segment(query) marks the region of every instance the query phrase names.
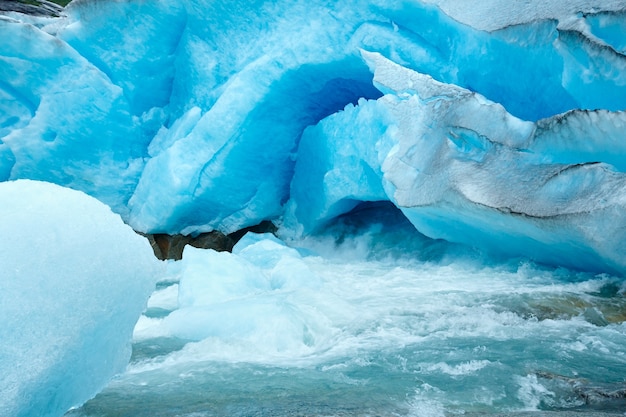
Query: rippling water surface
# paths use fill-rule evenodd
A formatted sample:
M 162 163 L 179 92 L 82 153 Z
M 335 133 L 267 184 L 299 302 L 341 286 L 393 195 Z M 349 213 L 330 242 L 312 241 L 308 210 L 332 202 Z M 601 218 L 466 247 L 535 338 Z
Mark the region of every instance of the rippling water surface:
M 474 252 L 412 234 L 397 233 L 399 229 L 374 227 L 357 236 L 345 235 L 338 245 L 324 238 L 300 242 L 298 264 L 291 275 L 283 272 L 277 285 L 244 293 L 199 312 L 177 312 L 179 281 L 185 279 L 179 262 L 170 264 L 170 275 L 160 283 L 136 329 L 133 358 L 126 373 L 117 378 L 98 396 L 68 416 L 199 416 L 306 415 L 436 416 L 511 413 L 539 410 L 570 412 L 578 411 L 622 413 L 626 408 L 626 311 L 625 286 L 620 278 L 538 266 L 522 260 L 500 262 L 488 261 Z M 175 332 L 167 317 L 172 314 L 181 315 Z M 187 331 L 195 337 L 189 339 L 179 337 Z

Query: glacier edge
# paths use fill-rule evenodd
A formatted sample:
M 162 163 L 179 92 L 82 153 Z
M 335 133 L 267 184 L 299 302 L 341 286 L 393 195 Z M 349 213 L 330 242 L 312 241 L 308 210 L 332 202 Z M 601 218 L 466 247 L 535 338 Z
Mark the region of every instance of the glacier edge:
M 626 235 L 626 221 L 626 175 L 613 165 L 596 161 L 600 154 L 584 155 L 591 148 L 608 149 L 603 144 L 620 135 L 624 116 L 623 112 L 571 112 L 534 123 L 522 121 L 511 115 L 500 105 L 459 87 L 442 83 L 391 62 L 380 54 L 363 51 L 363 56 L 374 72 L 374 81 L 387 94 L 376 101 L 363 102 L 323 121 L 309 133 L 325 143 L 298 155 L 292 191 L 291 215 L 302 218 L 294 222 L 304 225 L 302 232 L 309 233 L 323 226 L 331 206 L 335 211 L 331 217 L 350 211 L 361 201 L 389 200 L 399 208 L 420 232 L 432 238 L 473 245 L 477 242 L 490 252 L 513 256 L 524 255 L 536 261 L 598 271 L 623 272 Z M 346 186 L 328 186 L 329 174 L 347 173 L 336 181 L 346 185 L 355 179 L 350 153 L 342 149 L 348 144 L 354 148 L 352 154 L 367 155 L 369 149 L 386 149 L 387 153 L 368 158 L 364 163 L 375 172 L 386 193 L 383 197 L 373 184 L 357 194 Z M 326 206 L 314 208 L 299 189 L 321 189 L 327 200 Z M 585 141 L 569 141 L 573 129 L 597 133 Z M 356 132 L 369 132 L 372 137 L 362 136 L 355 143 L 352 128 L 359 126 Z M 327 168 L 316 174 L 298 174 L 314 166 Z M 340 211 L 330 202 L 353 201 Z M 621 152 L 618 147 L 614 156 L 606 155 L 608 161 L 615 161 Z M 591 127 L 600 120 L 603 128 L 599 130 Z M 568 160 L 567 153 L 578 156 L 577 160 Z M 554 155 L 550 151 L 552 142 L 556 144 Z

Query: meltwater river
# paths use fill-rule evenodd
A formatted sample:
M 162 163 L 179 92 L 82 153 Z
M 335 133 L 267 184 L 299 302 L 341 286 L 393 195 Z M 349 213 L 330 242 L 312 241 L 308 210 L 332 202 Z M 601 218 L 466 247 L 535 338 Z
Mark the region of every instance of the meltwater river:
M 111 382 L 105 390 L 78 409 L 71 410 L 66 417 L 247 416 L 379 416 L 534 415 L 537 410 L 549 416 L 619 414 L 626 412 L 626 289 L 621 278 L 536 265 L 524 260 L 493 261 L 471 251 L 387 227 L 371 228 L 357 236 L 345 235 L 339 245 L 324 238 L 298 242 L 298 253 L 270 237 L 252 237 L 237 254 L 212 254 L 213 264 L 221 261 L 222 269 L 207 266 L 195 259 L 169 264 L 169 275 L 161 281 L 136 329 L 132 360 L 126 372 Z M 236 269 L 244 262 L 253 278 Z M 197 284 L 211 276 L 212 285 Z M 270 284 L 259 284 L 261 277 Z

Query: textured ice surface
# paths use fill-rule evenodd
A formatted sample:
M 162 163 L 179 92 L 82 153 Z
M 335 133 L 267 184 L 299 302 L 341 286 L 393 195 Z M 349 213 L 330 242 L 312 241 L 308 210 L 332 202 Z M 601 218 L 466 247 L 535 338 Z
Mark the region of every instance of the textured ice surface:
M 442 415 L 447 388 L 468 374 L 472 400 L 488 407 L 508 396 L 527 407 L 558 402 L 533 374 L 510 374 L 520 363 L 518 350 L 529 354 L 520 361 L 529 367 L 556 315 L 538 323 L 511 309 L 502 295 L 526 286 L 540 272 L 516 276 L 495 300 L 479 297 L 502 282 L 488 280 L 493 271 L 478 275 L 476 283 L 446 269 L 442 243 L 419 234 L 477 247 L 493 253 L 585 269 L 623 273 L 626 267 L 625 150 L 626 69 L 623 0 L 488 2 L 375 0 L 324 1 L 74 0 L 60 19 L 41 19 L 12 14 L 0 19 L 0 181 L 24 178 L 45 180 L 84 191 L 106 203 L 139 231 L 193 234 L 217 229 L 227 233 L 269 219 L 279 222 L 283 236 L 304 236 L 330 228 L 341 241 L 348 232 L 336 223 L 358 215 L 364 223 L 380 220 L 368 210 L 396 205 L 406 218 L 390 229 L 379 225 L 380 236 L 398 238 L 391 246 L 410 250 L 410 256 L 445 265 L 423 275 L 348 265 L 320 274 L 312 270 L 324 263 L 269 237 L 248 237 L 230 254 L 187 249 L 179 283 L 160 287 L 136 331 L 139 357 L 155 345 L 158 352 L 193 341 L 164 360 L 177 365 L 202 360 L 283 364 L 319 364 L 309 397 L 328 386 L 331 393 L 339 380 L 361 387 L 382 368 L 402 383 L 422 371 L 423 384 L 402 390 L 403 413 Z M 118 312 L 127 327 L 141 306 L 118 310 L 123 296 L 141 300 L 144 280 L 128 280 L 125 273 L 145 262 L 124 252 L 117 235 L 105 246 L 99 241 L 114 229 L 107 222 L 96 247 L 45 245 L 57 235 L 50 232 L 43 248 L 85 255 L 60 264 L 45 252 L 26 265 L 41 282 L 25 300 L 29 317 L 18 317 L 22 324 L 41 312 L 40 323 L 83 334 L 40 331 L 53 342 L 38 345 L 8 325 L 8 339 L 18 337 L 33 350 L 10 350 L 35 376 L 10 369 L 3 378 L 35 395 L 47 395 L 45 387 L 66 387 L 57 396 L 33 399 L 33 414 L 63 409 L 93 394 L 103 381 L 123 364 L 125 356 L 112 356 L 106 370 L 80 371 L 74 357 L 92 350 L 94 361 L 114 346 L 93 348 L 91 334 L 113 344 L 124 340 L 107 337 Z M 609 326 L 592 307 L 573 312 L 549 348 L 592 363 L 620 350 L 623 328 Z M 470 345 L 462 360 L 453 355 L 407 365 L 417 343 L 433 336 L 432 351 L 469 332 L 480 347 L 483 339 L 500 354 L 498 340 L 517 340 L 521 328 L 528 332 L 522 344 L 505 344 L 502 363 L 479 357 Z M 354 390 L 357 406 L 376 391 L 388 402 L 392 387 L 383 376 L 370 392 Z M 114 286 L 84 286 L 82 276 L 93 273 Z M 70 314 L 62 320 L 41 307 L 75 311 L 91 325 Z M 604 284 L 581 288 L 563 287 L 585 298 Z M 351 369 L 331 373 L 329 384 L 314 381 L 326 369 Z M 43 216 L 23 220 L 45 231 Z M 437 285 L 449 285 L 441 291 L 453 301 L 441 305 Z M 476 289 L 455 299 L 463 285 L 477 285 Z M 408 228 L 410 237 L 399 238 L 395 231 Z M 194 372 L 179 372 L 180 379 L 194 379 Z M 489 374 L 505 365 L 499 381 Z M 298 372 L 287 371 L 287 381 L 297 381 Z M 22 248 L 10 261 L 25 261 Z M 604 369 L 623 374 L 613 362 Z M 472 383 L 478 373 L 485 384 Z M 420 284 L 427 292 L 413 293 Z
M 626 52 L 626 43 L 623 34 L 626 30 L 626 11 L 623 10 L 618 13 L 603 12 L 591 13 L 585 17 L 589 28 L 588 31 L 594 36 L 621 53 Z
M 349 103 L 356 104 L 358 98 L 376 98 L 379 94 L 369 87 L 370 77 L 358 56 L 360 48 L 380 53 L 408 67 L 430 74 L 437 79 L 475 90 L 500 103 L 511 113 L 533 120 L 577 108 L 623 109 L 623 57 L 587 40 L 578 31 L 557 31 L 557 21 L 540 21 L 487 33 L 474 30 L 449 18 L 436 9 L 401 2 L 362 8 L 352 5 L 336 5 L 332 15 L 315 3 L 307 6 L 305 27 L 316 26 L 295 38 L 284 36 L 304 13 L 297 4 L 240 13 L 225 27 L 204 9 L 194 9 L 180 43 L 185 46 L 176 63 L 182 70 L 175 77 L 171 106 L 172 115 L 187 109 L 169 129 L 163 129 L 150 147 L 152 159 L 148 162 L 131 203 L 130 223 L 142 230 L 191 233 L 216 229 L 229 232 L 265 219 L 279 217 L 289 192 L 287 180 L 292 175 L 294 155 L 310 152 L 308 145 L 299 148 L 300 135 L 305 128 Z M 214 15 L 230 15 L 237 5 L 211 5 L 219 9 Z M 244 34 L 253 31 L 258 36 L 241 38 L 241 19 L 249 19 Z M 221 56 L 219 65 L 211 59 L 209 66 L 198 58 L 208 56 Z M 291 193 L 305 194 L 309 191 L 292 186 Z M 368 141 L 364 136 L 354 133 L 354 141 Z M 257 33 L 255 27 L 261 19 L 265 28 Z M 581 71 L 588 61 L 601 63 Z M 206 32 L 212 24 L 224 31 Z M 313 204 L 333 204 L 318 199 Z M 154 192 L 154 184 L 159 184 L 160 192 Z
M 532 123 L 513 117 L 500 105 L 460 87 L 435 81 L 429 76 L 406 69 L 378 55 L 363 52 L 375 72 L 374 83 L 388 94 L 376 101 L 362 102 L 324 120 L 303 134 L 302 145 L 307 151 L 299 154 L 293 182 L 289 213 L 298 219 L 304 234 L 321 227 L 329 219 L 348 212 L 362 201 L 390 200 L 400 208 L 419 231 L 431 237 L 469 244 L 477 242 L 492 251 L 510 255 L 521 254 L 540 261 L 597 270 L 623 270 L 626 250 L 623 224 L 626 200 L 626 177 L 622 171 L 624 113 L 594 112 L 573 112 Z
M 257 346 L 257 355 L 274 355 L 295 349 L 306 349 L 307 337 L 313 338 L 315 318 L 319 315 L 295 305 L 289 294 L 298 291 L 300 301 L 312 292 L 319 284 L 319 280 L 309 269 L 298 252 L 272 236 L 248 234 L 235 247 L 232 253 L 186 247 L 184 254 L 180 282 L 178 286 L 178 304 L 176 309 L 165 318 L 152 323 L 145 321 L 138 326 L 136 337 L 143 339 L 151 337 L 175 337 L 185 340 L 200 341 L 206 339 L 236 339 L 249 346 Z
M 558 0 L 529 0 L 521 2 L 510 2 L 506 0 L 486 0 L 479 3 L 473 3 L 454 0 L 425 0 L 425 3 L 437 4 L 445 12 L 457 20 L 482 30 L 496 30 L 508 26 L 526 23 L 537 20 L 550 19 L 567 19 L 579 13 L 593 13 L 599 10 L 614 12 L 623 11 L 626 7 L 622 0 L 573 0 L 565 2 Z
M 163 121 L 159 113 L 169 102 L 175 70 L 174 61 L 178 44 L 184 28 L 185 20 L 185 8 L 177 2 L 156 0 L 151 2 L 76 1 L 67 9 L 68 23 L 57 29 L 57 36 L 73 48 L 108 77 L 116 85 L 121 87 L 132 115 L 143 118 L 143 125 L 151 136 L 155 134 L 151 129 L 158 128 Z
M 626 65 L 621 38 L 625 5 L 619 1 L 526 2 L 508 6 L 500 0 L 474 6 L 445 0 L 435 2 L 352 0 L 330 5 L 325 1 L 230 2 L 156 0 L 152 2 L 76 0 L 59 19 L 1 18 L 0 52 L 0 180 L 23 178 L 43 179 L 87 192 L 110 205 L 132 228 L 149 233 L 195 234 L 215 230 L 228 233 L 267 220 L 282 221 L 288 232 L 310 232 L 364 201 L 389 200 L 401 206 L 417 228 L 426 234 L 544 260 L 595 269 L 621 269 L 622 208 L 624 157 L 623 123 L 626 106 Z M 368 65 L 360 52 L 380 54 L 395 69 L 385 76 L 380 65 Z M 465 223 L 474 225 L 471 239 Z
M 121 89 L 84 57 L 64 42 L 30 25 L 0 17 L 0 30 L 3 35 L 0 40 L 0 142 L 0 175 L 2 180 L 24 178 L 48 181 L 82 190 L 100 199 L 120 213 L 125 211 L 125 204 L 133 190 L 143 164 L 142 158 L 147 144 L 141 137 L 129 111 L 128 103 Z
M 217 229 L 229 232 L 278 216 L 287 197 L 293 168 L 293 158 L 302 129 L 361 97 L 377 97 L 381 94 L 371 85 L 371 74 L 349 42 L 355 25 L 373 15 L 367 11 L 340 6 L 336 16 L 329 14 L 326 6 L 318 3 L 260 4 L 242 6 L 238 1 L 193 5 L 179 48 L 176 64 L 178 69 L 171 100 L 171 118 L 187 126 L 181 134 L 151 147 L 154 156 L 148 163 L 130 203 L 131 213 L 129 222 L 141 230 L 192 233 Z M 201 118 L 191 123 L 197 112 L 199 107 Z M 157 193 L 154 189 L 155 181 L 162 185 Z M 298 36 L 291 36 L 297 26 Z
M 130 355 L 130 341 L 133 327 L 144 307 L 160 270 L 147 241 L 135 233 L 102 203 L 80 192 L 41 182 L 20 180 L 0 183 L 0 237 L 0 259 L 2 267 L 0 317 L 0 415 L 4 417 L 59 416 L 72 406 L 77 406 L 97 393 L 113 375 L 124 370 Z
M 454 84 L 501 104 L 511 115 L 532 121 L 577 109 L 614 111 L 626 108 L 625 59 L 620 52 L 621 2 L 524 3 L 506 7 L 496 0 L 475 7 L 448 1 L 436 1 L 452 18 L 433 5 L 404 1 L 355 0 L 329 5 L 325 2 L 223 2 L 201 1 L 108 2 L 76 0 L 66 9 L 66 17 L 46 20 L 7 18 L 2 19 L 1 70 L 0 179 L 32 178 L 44 179 L 85 191 L 112 206 L 133 227 L 145 232 L 196 233 L 218 229 L 227 233 L 268 219 L 280 219 L 291 193 L 307 193 L 291 185 L 296 156 L 310 148 L 298 149 L 304 129 L 362 99 L 377 99 L 381 94 L 372 84 L 372 76 L 360 55 L 360 49 L 380 53 L 398 64 L 448 84 Z M 607 144 L 598 144 L 586 154 L 605 157 Z M 571 129 L 572 141 L 583 141 L 587 133 Z M 327 206 L 326 218 L 334 214 L 331 200 L 312 203 Z M 612 160 L 598 159 L 610 163 L 622 159 L 618 150 Z M 369 183 L 361 191 L 377 193 Z

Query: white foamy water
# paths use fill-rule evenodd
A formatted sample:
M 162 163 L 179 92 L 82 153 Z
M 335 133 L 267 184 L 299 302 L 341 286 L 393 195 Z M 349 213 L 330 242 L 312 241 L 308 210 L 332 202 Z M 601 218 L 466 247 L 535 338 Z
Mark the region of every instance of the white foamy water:
M 135 331 L 134 358 L 127 371 L 95 399 L 69 414 L 83 416 L 339 415 L 399 415 L 433 417 L 476 412 L 589 409 L 620 410 L 624 399 L 606 397 L 603 393 L 624 390 L 626 373 L 626 315 L 623 283 L 617 278 L 542 267 L 523 261 L 485 264 L 485 259 L 456 247 L 425 240 L 394 252 L 395 237 L 380 231 L 346 239 L 338 246 L 326 239 L 298 242 L 298 251 L 269 236 L 248 236 L 231 254 L 208 251 L 186 251 L 183 263 L 171 263 L 172 276 L 157 289 Z

